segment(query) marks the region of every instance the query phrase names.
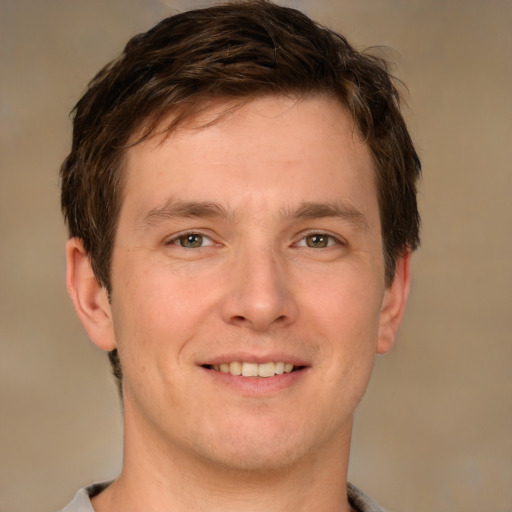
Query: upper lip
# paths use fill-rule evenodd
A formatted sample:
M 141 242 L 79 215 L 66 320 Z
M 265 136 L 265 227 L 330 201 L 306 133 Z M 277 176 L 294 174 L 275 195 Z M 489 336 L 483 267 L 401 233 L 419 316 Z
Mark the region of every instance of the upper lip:
M 235 352 L 229 353 L 221 354 L 206 358 L 198 363 L 200 366 L 209 365 L 216 365 L 224 363 L 238 362 L 242 362 L 262 364 L 270 362 L 277 362 L 292 363 L 295 367 L 302 366 L 309 366 L 305 360 L 299 357 L 290 354 L 274 352 L 275 353 L 257 354 L 246 352 Z

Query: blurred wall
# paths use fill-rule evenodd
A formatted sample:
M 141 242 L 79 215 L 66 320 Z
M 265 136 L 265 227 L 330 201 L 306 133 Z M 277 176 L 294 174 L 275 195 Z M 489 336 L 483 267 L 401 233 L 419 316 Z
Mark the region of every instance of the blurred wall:
M 512 264 L 512 217 L 510 195 L 512 188 L 512 65 L 512 2 L 508 0 L 359 0 L 293 0 L 280 2 L 302 9 L 320 21 L 345 33 L 358 48 L 382 45 L 380 53 L 396 62 L 396 73 L 408 86 L 406 116 L 425 167 L 420 199 L 423 218 L 423 247 L 415 257 L 413 290 L 406 318 L 394 352 L 377 360 L 373 381 L 356 419 L 350 477 L 385 506 L 396 511 L 503 512 L 512 510 Z M 106 358 L 89 344 L 66 295 L 64 283 L 64 253 L 65 233 L 58 206 L 58 168 L 70 145 L 69 111 L 96 70 L 120 51 L 128 37 L 175 11 L 213 3 L 181 0 L 0 0 L 0 511 L 55 511 L 69 500 L 79 486 L 117 475 L 121 458 L 121 414 Z

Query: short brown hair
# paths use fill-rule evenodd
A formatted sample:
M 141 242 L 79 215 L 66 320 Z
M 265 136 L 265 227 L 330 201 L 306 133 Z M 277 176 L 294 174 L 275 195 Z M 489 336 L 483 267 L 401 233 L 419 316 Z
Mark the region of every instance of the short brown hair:
M 229 3 L 182 13 L 165 19 L 148 31 L 131 38 L 120 57 L 103 68 L 90 83 L 86 92 L 74 108 L 73 148 L 61 167 L 62 190 L 61 204 L 69 229 L 69 236 L 82 239 L 98 281 L 111 291 L 110 264 L 123 187 L 122 162 L 130 139 L 143 128 L 139 141 L 149 137 L 165 115 L 174 114 L 169 131 L 195 114 L 211 99 L 236 99 L 242 104 L 257 96 L 272 94 L 302 96 L 316 94 L 326 94 L 337 99 L 348 109 L 373 158 L 381 219 L 387 285 L 393 280 L 396 258 L 419 244 L 419 217 L 416 200 L 416 183 L 420 174 L 420 163 L 399 108 L 399 95 L 385 62 L 379 58 L 358 52 L 339 34 L 314 22 L 301 12 L 262 0 Z

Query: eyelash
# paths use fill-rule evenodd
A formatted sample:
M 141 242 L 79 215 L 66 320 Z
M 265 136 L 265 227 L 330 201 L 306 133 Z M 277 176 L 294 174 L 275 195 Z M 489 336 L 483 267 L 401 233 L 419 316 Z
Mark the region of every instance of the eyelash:
M 190 232 L 185 232 L 165 241 L 165 245 L 170 246 L 174 245 L 184 249 L 200 249 L 214 245 L 215 243 L 209 236 L 195 231 L 188 231 Z M 306 247 L 312 249 L 324 249 L 338 245 L 345 245 L 347 243 L 334 236 L 323 232 L 310 232 L 302 237 L 298 242 L 294 244 L 297 247 Z M 317 237 L 321 239 L 327 239 L 325 246 L 320 245 L 316 247 L 312 245 L 308 245 L 308 238 L 312 238 Z M 200 245 L 189 247 L 181 244 L 192 237 L 196 237 L 201 239 Z M 208 243 L 204 245 L 205 239 Z
M 338 245 L 346 245 L 346 243 L 338 238 L 334 236 L 327 233 L 321 232 L 310 232 L 303 236 L 295 245 L 301 247 L 305 247 L 313 249 L 323 249 L 331 247 Z M 327 245 L 323 246 L 313 247 L 315 246 L 308 245 L 307 238 L 317 237 L 323 239 L 327 239 Z
M 189 232 L 185 232 L 165 241 L 165 245 L 170 246 L 175 245 L 181 248 L 186 249 L 198 249 L 214 245 L 213 240 L 208 236 L 198 232 L 191 231 Z M 182 244 L 181 242 L 191 238 L 192 237 L 202 238 L 201 239 L 203 243 L 206 239 L 209 242 L 205 245 L 201 244 L 201 245 L 193 247 L 188 247 Z

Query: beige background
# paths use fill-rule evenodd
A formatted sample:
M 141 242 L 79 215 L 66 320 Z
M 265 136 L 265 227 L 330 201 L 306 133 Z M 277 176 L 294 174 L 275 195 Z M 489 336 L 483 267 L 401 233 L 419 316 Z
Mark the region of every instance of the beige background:
M 385 55 L 397 62 L 397 75 L 409 85 L 407 118 L 423 160 L 425 174 L 420 197 L 423 220 L 423 247 L 415 257 L 413 290 L 407 317 L 393 353 L 377 360 L 374 378 L 357 417 L 350 474 L 353 480 L 386 506 L 399 512 L 503 512 L 512 510 L 512 221 L 510 194 L 512 190 L 512 66 L 512 2 L 495 0 L 360 0 L 304 0 L 288 2 L 347 35 L 356 46 L 386 45 Z M 71 142 L 68 113 L 89 80 L 102 64 L 117 54 L 128 37 L 175 11 L 211 2 L 139 0 L 0 0 L 0 477 L 0 512 L 54 511 L 71 498 L 77 488 L 92 481 L 114 476 L 120 467 L 121 439 L 120 408 L 105 356 L 91 346 L 74 315 L 64 287 L 64 231 L 58 205 L 58 168 Z

